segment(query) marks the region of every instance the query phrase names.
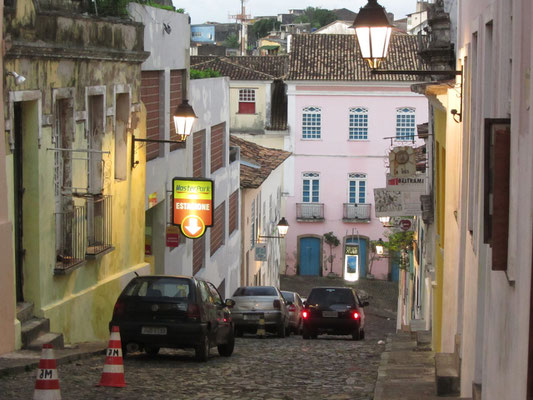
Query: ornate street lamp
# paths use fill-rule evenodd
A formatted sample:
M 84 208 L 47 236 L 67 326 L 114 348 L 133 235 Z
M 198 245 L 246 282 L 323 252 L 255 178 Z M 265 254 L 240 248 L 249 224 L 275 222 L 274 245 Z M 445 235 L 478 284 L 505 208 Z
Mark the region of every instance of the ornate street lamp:
M 386 58 L 388 50 L 392 29 L 392 25 L 389 21 L 384 8 L 377 3 L 377 0 L 368 0 L 367 6 L 361 8 L 355 19 L 352 27 L 355 28 L 358 43 L 363 57 L 369 64 L 372 69 L 378 68 L 381 61 Z
M 188 100 L 184 100 L 180 105 L 178 105 L 173 115 L 176 133 L 178 136 L 180 141 L 185 141 L 192 131 L 192 128 L 196 120 L 198 119 L 192 107 L 188 102 Z
M 375 245 L 376 253 L 378 255 L 383 255 L 384 253 L 384 243 L 380 237 L 379 239 Z
M 277 227 L 279 236 L 265 236 L 259 235 L 260 240 L 261 239 L 268 238 L 275 238 L 279 239 L 284 238 L 288 231 L 289 225 L 285 217 L 282 217 L 280 221 L 278 222 Z

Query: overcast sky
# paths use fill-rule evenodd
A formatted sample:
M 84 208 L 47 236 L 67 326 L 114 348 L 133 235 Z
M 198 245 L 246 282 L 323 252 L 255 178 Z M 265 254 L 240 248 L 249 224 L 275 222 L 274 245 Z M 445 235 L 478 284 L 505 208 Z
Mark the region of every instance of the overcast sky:
M 335 9 L 346 8 L 352 11 L 357 12 L 362 7 L 367 4 L 367 0 L 254 0 L 245 0 L 246 13 L 253 16 L 258 16 L 275 15 L 283 13 L 288 13 L 288 9 L 304 9 L 307 7 L 321 8 L 330 10 Z M 240 13 L 241 0 L 173 0 L 173 3 L 176 8 L 184 8 L 186 13 L 190 15 L 192 24 L 200 24 L 208 21 L 224 23 L 235 21 L 229 19 L 228 16 Z M 407 14 L 415 11 L 417 0 L 378 0 L 378 3 L 385 7 L 388 12 L 394 13 L 395 19 L 401 19 Z

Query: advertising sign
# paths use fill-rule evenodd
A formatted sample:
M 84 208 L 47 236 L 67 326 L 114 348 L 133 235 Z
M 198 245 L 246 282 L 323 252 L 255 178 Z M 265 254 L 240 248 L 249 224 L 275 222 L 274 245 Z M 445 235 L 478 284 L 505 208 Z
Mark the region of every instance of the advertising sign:
M 214 184 L 212 180 L 202 179 L 174 178 L 172 186 L 173 190 L 172 224 L 180 226 L 182 232 L 186 237 L 194 239 L 201 237 L 205 232 L 206 227 L 212 226 L 213 222 Z
M 407 192 L 403 193 L 399 191 L 394 191 L 383 188 L 374 189 L 375 213 L 376 217 L 411 216 L 416 216 L 421 215 L 422 211 L 421 209 L 420 192 Z
M 345 248 L 344 278 L 347 281 L 357 281 L 359 277 L 359 245 L 346 245 Z
M 267 261 L 267 244 L 265 243 L 256 243 L 255 246 L 255 261 Z
M 166 227 L 166 246 L 172 248 L 178 247 L 179 245 L 179 230 L 178 226 L 170 225 Z
M 392 150 L 389 154 L 389 159 L 390 175 L 395 177 L 402 176 L 411 176 L 416 174 L 416 163 L 415 152 L 413 147 L 405 146 L 400 146 L 392 149 Z
M 391 174 L 387 174 L 387 189 L 396 191 L 405 192 L 417 192 L 425 195 L 426 187 L 426 179 L 425 175 L 421 174 L 413 175 L 411 176 L 399 177 L 392 176 Z

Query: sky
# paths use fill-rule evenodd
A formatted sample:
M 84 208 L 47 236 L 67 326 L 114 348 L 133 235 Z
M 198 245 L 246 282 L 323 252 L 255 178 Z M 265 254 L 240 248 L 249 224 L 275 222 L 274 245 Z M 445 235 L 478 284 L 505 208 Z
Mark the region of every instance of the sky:
M 288 9 L 304 9 L 308 7 L 322 8 L 330 10 L 335 9 L 346 8 L 352 11 L 357 12 L 362 7 L 367 4 L 367 0 L 253 0 L 246 0 L 244 4 L 246 9 L 246 13 L 255 17 L 260 16 L 275 15 L 283 13 L 288 13 Z M 229 22 L 236 22 L 228 17 L 232 15 L 240 14 L 241 0 L 173 0 L 173 3 L 176 8 L 184 8 L 186 13 L 190 15 L 192 24 L 200 24 L 207 21 L 224 23 Z M 378 3 L 386 8 L 387 12 L 392 12 L 396 19 L 404 18 L 406 14 L 414 12 L 416 8 L 416 4 L 417 0 L 378 0 Z

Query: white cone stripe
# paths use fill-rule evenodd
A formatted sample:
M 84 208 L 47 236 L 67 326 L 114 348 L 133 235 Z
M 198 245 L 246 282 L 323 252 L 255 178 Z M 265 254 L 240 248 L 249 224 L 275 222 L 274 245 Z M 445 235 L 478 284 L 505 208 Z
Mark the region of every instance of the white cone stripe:
M 124 371 L 123 365 L 113 365 L 105 364 L 104 366 L 103 373 L 123 373 Z
M 44 349 L 42 353 L 41 359 L 55 359 L 53 352 L 53 349 Z
M 34 395 L 33 399 L 36 400 L 61 400 L 61 395 L 60 390 L 47 390 L 37 389 L 34 391 Z
M 120 333 L 118 332 L 112 332 L 110 336 L 110 340 L 120 340 Z
M 40 380 L 58 380 L 58 374 L 57 369 L 51 369 L 53 370 L 47 369 L 38 369 L 37 372 L 37 379 Z M 51 370 L 51 375 L 50 373 Z

